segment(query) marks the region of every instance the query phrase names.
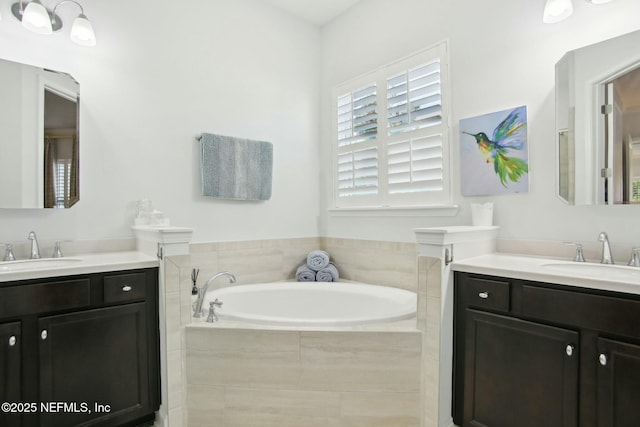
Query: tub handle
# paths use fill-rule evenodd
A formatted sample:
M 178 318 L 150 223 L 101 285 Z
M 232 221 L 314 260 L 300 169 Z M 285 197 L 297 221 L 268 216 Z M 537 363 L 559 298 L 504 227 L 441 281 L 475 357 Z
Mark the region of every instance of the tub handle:
M 206 321 L 209 323 L 213 323 L 218 321 L 219 319 L 216 313 L 215 314 L 215 309 L 216 307 L 220 307 L 224 304 L 216 298 L 215 300 L 210 302 L 210 306 L 208 316 Z

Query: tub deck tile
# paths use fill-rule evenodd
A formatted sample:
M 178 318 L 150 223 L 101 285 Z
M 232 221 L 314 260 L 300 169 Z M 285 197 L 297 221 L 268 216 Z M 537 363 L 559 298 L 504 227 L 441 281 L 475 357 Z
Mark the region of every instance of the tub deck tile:
M 348 391 L 399 391 L 418 392 L 420 388 L 420 378 L 416 373 L 420 371 L 421 334 L 417 332 L 413 333 L 359 332 L 322 332 L 310 333 L 302 332 L 301 337 L 301 383 L 304 388 L 319 390 Z

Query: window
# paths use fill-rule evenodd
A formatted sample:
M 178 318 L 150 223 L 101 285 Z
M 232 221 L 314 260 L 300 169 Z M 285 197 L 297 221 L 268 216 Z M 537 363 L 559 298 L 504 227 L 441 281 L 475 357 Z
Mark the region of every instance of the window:
M 71 159 L 58 159 L 55 165 L 56 176 L 55 177 L 55 208 L 64 208 L 68 206 L 68 202 L 70 198 L 70 189 L 69 185 L 71 177 Z
M 435 46 L 334 88 L 334 153 L 335 207 L 373 208 L 444 205 L 450 203 L 448 159 L 448 119 L 444 106 L 448 106 L 448 91 L 446 85 L 446 43 Z

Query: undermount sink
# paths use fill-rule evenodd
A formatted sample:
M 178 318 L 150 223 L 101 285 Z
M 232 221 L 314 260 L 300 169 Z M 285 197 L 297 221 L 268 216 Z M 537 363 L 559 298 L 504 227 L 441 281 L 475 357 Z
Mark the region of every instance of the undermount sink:
M 0 262 L 0 272 L 23 271 L 25 270 L 40 269 L 62 267 L 82 261 L 80 258 L 42 258 L 40 259 L 32 259 L 12 261 Z
M 600 278 L 640 278 L 640 268 L 636 267 L 621 266 L 615 265 L 573 262 L 558 262 L 554 263 L 543 264 L 542 267 L 560 273 L 574 274 L 582 276 L 594 276 Z

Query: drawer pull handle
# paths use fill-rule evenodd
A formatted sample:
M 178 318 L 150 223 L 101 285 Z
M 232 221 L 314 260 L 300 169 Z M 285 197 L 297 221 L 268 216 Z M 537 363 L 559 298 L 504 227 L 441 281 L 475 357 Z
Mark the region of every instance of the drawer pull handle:
M 12 347 L 16 345 L 17 341 L 16 337 L 15 336 L 11 336 L 9 339 L 9 346 Z
M 41 331 L 41 338 L 42 340 L 46 340 L 48 336 L 48 333 L 46 329 L 45 329 Z
M 132 286 L 128 285 L 126 285 L 122 287 L 122 291 L 125 292 L 129 292 L 133 289 Z
M 565 350 L 567 355 L 567 356 L 571 357 L 573 355 L 574 347 L 574 346 L 570 344 L 568 345 L 567 345 Z
M 598 358 L 600 365 L 605 366 L 607 365 L 607 358 L 606 354 L 602 353 L 601 353 Z
M 478 296 L 483 299 L 488 299 L 489 297 L 489 292 L 485 291 L 478 293 Z

